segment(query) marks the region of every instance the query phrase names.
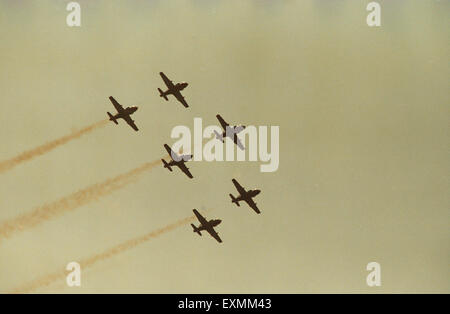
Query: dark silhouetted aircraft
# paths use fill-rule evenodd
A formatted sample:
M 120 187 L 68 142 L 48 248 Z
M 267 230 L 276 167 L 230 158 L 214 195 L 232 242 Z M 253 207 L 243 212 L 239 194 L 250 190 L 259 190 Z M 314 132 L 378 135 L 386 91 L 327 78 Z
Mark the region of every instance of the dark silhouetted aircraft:
M 204 217 L 195 209 L 193 209 L 193 211 L 200 223 L 200 227 L 197 227 L 193 224 L 190 225 L 193 227 L 193 231 L 200 235 L 201 237 L 201 231 L 206 231 L 215 239 L 220 243 L 222 243 L 222 241 L 218 234 L 214 229 L 214 227 L 220 224 L 222 220 L 209 220 L 209 221 Z
M 174 84 L 163 72 L 159 72 L 162 78 L 168 89 L 168 90 L 164 92 L 159 88 L 158 87 L 159 94 L 160 92 L 160 97 L 163 97 L 167 102 L 168 100 L 167 96 L 171 94 L 185 107 L 189 107 L 183 96 L 180 91 L 184 90 L 188 85 L 189 84 L 185 82 Z
M 167 162 L 163 159 L 161 159 L 164 165 L 164 168 L 168 168 L 171 172 L 172 170 L 171 166 L 176 166 L 180 168 L 180 170 L 184 172 L 188 177 L 192 179 L 193 177 L 189 170 L 185 164 L 188 160 L 192 159 L 193 155 L 178 155 L 174 152 L 171 149 L 167 144 L 164 144 L 165 149 L 166 149 L 170 156 L 172 160 L 169 162 Z
M 246 126 L 236 126 L 232 127 L 218 114 L 216 116 L 220 123 L 224 131 L 221 135 L 216 131 L 214 131 L 216 135 L 216 138 L 224 142 L 226 137 L 228 137 L 233 140 L 236 145 L 242 150 L 244 150 L 244 146 L 243 145 L 240 141 L 236 135 L 246 128 L 244 127 Z
M 261 191 L 259 190 L 250 190 L 246 191 L 235 179 L 231 179 L 234 184 L 240 195 L 239 196 L 235 198 L 232 194 L 229 194 L 232 200 L 232 203 L 234 203 L 238 206 L 240 206 L 239 201 L 245 201 L 256 213 L 260 214 L 260 210 L 257 208 L 256 204 L 253 200 L 254 197 L 258 195 Z
M 112 103 L 117 111 L 118 112 L 117 114 L 113 116 L 110 112 L 107 112 L 108 115 L 110 119 L 109 120 L 115 122 L 113 123 L 118 124 L 117 119 L 121 118 L 128 124 L 136 131 L 138 131 L 138 129 L 134 122 L 135 121 L 131 119 L 131 115 L 139 109 L 136 106 L 128 107 L 125 110 L 111 95 L 109 98 Z

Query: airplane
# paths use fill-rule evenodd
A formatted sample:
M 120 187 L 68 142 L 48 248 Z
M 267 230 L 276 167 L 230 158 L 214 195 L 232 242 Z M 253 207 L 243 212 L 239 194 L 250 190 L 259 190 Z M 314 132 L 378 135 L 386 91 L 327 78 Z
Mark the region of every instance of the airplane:
M 262 190 L 250 190 L 246 191 L 233 177 L 232 181 L 238 191 L 240 195 L 239 196 L 235 198 L 232 194 L 229 194 L 232 200 L 232 203 L 234 203 L 238 206 L 240 206 L 239 201 L 245 201 L 256 213 L 260 214 L 260 210 L 257 208 L 256 204 L 253 200 L 254 197 L 258 195 L 261 191 Z
M 215 239 L 220 243 L 222 243 L 222 241 L 218 234 L 214 229 L 214 227 L 220 224 L 222 220 L 209 220 L 209 221 L 204 217 L 195 209 L 193 209 L 193 211 L 200 223 L 201 224 L 197 227 L 193 224 L 190 225 L 193 227 L 193 232 L 195 232 L 201 236 L 201 231 L 206 231 Z
M 171 94 L 185 107 L 188 108 L 189 106 L 185 100 L 185 99 L 181 93 L 181 90 L 185 89 L 188 85 L 188 83 L 184 82 L 179 83 L 175 84 L 162 72 L 160 72 L 160 76 L 161 76 L 168 89 L 168 90 L 164 92 L 159 88 L 158 87 L 159 94 L 160 92 L 160 97 L 163 97 L 167 102 L 168 100 L 167 96 Z
M 233 140 L 236 145 L 242 150 L 244 150 L 244 146 L 243 145 L 237 136 L 238 133 L 245 129 L 245 126 L 236 126 L 232 127 L 218 114 L 217 113 L 216 117 L 219 121 L 224 131 L 221 135 L 216 131 L 214 131 L 216 135 L 216 138 L 220 140 L 224 143 L 226 137 L 228 137 Z
M 177 166 L 182 171 L 190 178 L 192 179 L 193 177 L 189 170 L 185 164 L 188 160 L 192 159 L 193 155 L 182 155 L 180 156 L 173 152 L 170 147 L 166 144 L 164 144 L 165 149 L 166 149 L 170 156 L 172 160 L 169 162 L 167 162 L 163 159 L 161 159 L 164 165 L 164 168 L 168 168 L 168 170 L 172 172 L 172 170 L 171 166 Z
M 117 119 L 121 118 L 128 124 L 136 131 L 138 131 L 139 130 L 132 119 L 131 120 L 131 116 L 135 111 L 139 110 L 137 106 L 127 107 L 125 110 L 111 95 L 109 98 L 111 102 L 114 106 L 118 113 L 117 114 L 113 116 L 110 112 L 107 112 L 108 115 L 110 119 L 109 120 L 115 122 L 113 123 L 118 124 Z

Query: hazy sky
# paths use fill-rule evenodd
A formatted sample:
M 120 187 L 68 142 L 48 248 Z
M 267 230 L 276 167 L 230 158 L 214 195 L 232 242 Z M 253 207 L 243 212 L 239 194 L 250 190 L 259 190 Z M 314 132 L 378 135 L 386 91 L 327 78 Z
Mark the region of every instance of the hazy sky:
M 206 234 L 198 237 L 188 224 L 82 270 L 82 287 L 67 288 L 64 278 L 35 292 L 276 293 L 335 292 L 450 292 L 449 271 L 449 130 L 448 57 L 449 1 L 379 1 L 382 6 L 382 27 L 372 29 L 366 25 L 366 1 L 78 1 L 81 6 L 81 28 L 66 26 L 66 1 L 0 1 L 0 144 L 0 161 L 107 118 L 106 112 L 114 110 L 107 97 L 113 95 L 123 106 L 140 106 L 133 118 L 141 130 L 136 133 L 121 121 L 118 126 L 110 123 L 0 175 L 0 223 L 87 187 L 165 156 L 163 143 L 174 144 L 169 134 L 174 126 L 185 125 L 192 129 L 194 117 L 202 117 L 204 125 L 218 124 L 214 116 L 219 113 L 232 124 L 280 126 L 280 167 L 275 173 L 261 173 L 256 162 L 197 162 L 187 163 L 195 178 L 191 181 L 176 169 L 172 173 L 160 166 L 142 174 L 136 181 L 93 202 L 0 241 L 0 292 L 6 292 L 37 278 L 65 268 L 66 263 L 87 258 L 120 243 L 190 216 L 192 209 L 211 210 L 205 216 L 224 220 L 216 229 L 225 243 L 219 244 Z M 186 81 L 190 84 L 183 92 L 191 108 L 185 109 L 172 98 L 167 102 L 158 96 L 157 87 L 164 88 L 159 72 L 163 71 L 175 82 Z M 230 203 L 229 193 L 237 194 L 230 179 L 237 178 L 245 187 L 263 190 L 255 199 L 263 213 L 257 215 L 243 203 L 240 208 Z M 373 260 L 381 264 L 382 287 L 369 288 L 366 284 L 366 265 Z

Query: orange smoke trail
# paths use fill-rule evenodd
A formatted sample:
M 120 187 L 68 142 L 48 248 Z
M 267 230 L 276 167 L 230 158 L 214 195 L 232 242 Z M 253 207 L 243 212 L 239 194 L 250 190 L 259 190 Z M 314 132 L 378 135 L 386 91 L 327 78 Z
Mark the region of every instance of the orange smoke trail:
M 0 161 L 0 174 L 7 171 L 22 163 L 44 154 L 70 141 L 78 138 L 85 134 L 89 133 L 100 127 L 105 126 L 108 122 L 108 120 L 102 120 L 70 134 L 49 142 L 24 152 L 10 159 L 4 161 Z
M 6 221 L 0 224 L 0 238 L 8 238 L 13 234 L 33 227 L 43 222 L 57 217 L 65 213 L 87 204 L 122 188 L 137 179 L 138 175 L 153 168 L 159 164 L 160 159 L 146 163 L 137 168 L 109 179 L 103 182 L 95 184 L 71 194 L 56 201 L 39 207 L 29 212 L 12 219 Z
M 133 248 L 139 245 L 163 234 L 169 232 L 194 220 L 195 216 L 190 216 L 171 224 L 141 236 L 121 243 L 103 252 L 84 259 L 79 262 L 81 269 L 83 270 L 92 266 L 99 262 L 110 258 Z M 67 274 L 66 270 L 61 270 L 54 273 L 46 275 L 42 277 L 21 286 L 10 292 L 13 293 L 28 293 L 40 288 L 47 286 L 58 280 L 64 280 Z

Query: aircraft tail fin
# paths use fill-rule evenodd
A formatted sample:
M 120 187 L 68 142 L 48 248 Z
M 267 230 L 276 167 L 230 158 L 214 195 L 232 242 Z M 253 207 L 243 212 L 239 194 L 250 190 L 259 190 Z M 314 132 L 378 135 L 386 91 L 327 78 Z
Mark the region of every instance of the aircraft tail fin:
M 110 119 L 108 120 L 115 122 L 113 123 L 118 124 L 117 120 L 115 119 L 113 115 L 109 112 L 107 112 L 108 115 Z
M 172 172 L 172 169 L 167 162 L 163 159 L 161 159 L 164 165 L 164 168 L 168 168 L 168 170 Z
M 160 88 L 158 88 L 159 94 L 160 92 L 160 97 L 163 97 L 167 102 L 168 100 L 168 98 L 167 97 L 164 93 Z
M 224 139 L 222 134 L 219 134 L 215 129 L 214 132 L 215 134 L 217 139 L 223 142 L 224 142 Z
M 232 200 L 232 203 L 235 203 L 239 208 L 240 206 L 239 201 L 231 194 L 229 194 Z
M 190 225 L 193 227 L 193 232 L 194 232 L 201 236 L 202 235 L 199 229 L 193 224 Z

